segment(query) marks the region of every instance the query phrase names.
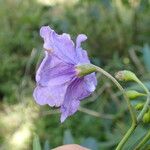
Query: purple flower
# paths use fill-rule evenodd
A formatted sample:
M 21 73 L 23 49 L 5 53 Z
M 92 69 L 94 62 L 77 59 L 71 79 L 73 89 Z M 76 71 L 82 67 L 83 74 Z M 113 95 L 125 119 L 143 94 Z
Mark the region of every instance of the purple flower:
M 39 67 L 36 74 L 36 78 L 37 86 L 34 91 L 33 95 L 35 99 L 38 104 L 43 105 L 47 104 L 52 107 L 60 107 L 61 115 L 61 123 L 69 116 L 75 113 L 79 107 L 80 101 L 91 94 L 95 89 L 97 82 L 95 75 L 95 73 L 92 73 L 83 77 L 79 77 L 78 71 L 76 68 L 77 66 L 86 64 L 90 64 L 86 51 L 81 48 L 81 43 L 87 39 L 86 35 L 81 34 L 77 37 L 75 46 L 69 34 L 64 33 L 61 35 L 59 35 L 53 30 L 48 26 L 43 26 L 40 30 L 40 34 L 44 41 L 45 57 Z

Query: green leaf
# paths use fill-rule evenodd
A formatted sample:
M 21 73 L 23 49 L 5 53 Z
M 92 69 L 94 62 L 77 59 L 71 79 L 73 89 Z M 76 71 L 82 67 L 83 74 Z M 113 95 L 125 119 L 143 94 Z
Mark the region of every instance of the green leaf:
M 33 150 L 41 150 L 41 149 L 40 141 L 38 135 L 35 135 L 33 141 Z
M 74 140 L 70 130 L 66 130 L 64 133 L 63 144 L 73 144 L 74 142 Z
M 94 138 L 90 137 L 86 139 L 80 144 L 83 146 L 90 149 L 94 150 L 98 150 L 99 148 L 99 144 Z
M 50 150 L 49 141 L 47 139 L 44 144 L 44 150 Z

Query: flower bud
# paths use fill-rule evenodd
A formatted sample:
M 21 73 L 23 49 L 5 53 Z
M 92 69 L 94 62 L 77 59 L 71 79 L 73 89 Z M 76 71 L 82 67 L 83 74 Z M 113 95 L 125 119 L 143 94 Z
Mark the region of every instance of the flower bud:
M 86 65 L 80 65 L 76 66 L 77 76 L 82 77 L 86 75 L 90 74 L 96 71 L 96 69 L 93 65 L 89 64 L 84 64 Z
M 125 92 L 128 98 L 130 99 L 134 99 L 141 96 L 145 96 L 145 94 L 137 92 L 138 91 L 132 90 L 127 91 Z
M 121 81 L 137 81 L 138 78 L 136 76 L 133 72 L 126 70 L 122 70 L 124 71 L 120 71 L 115 74 L 116 79 L 117 79 Z
M 148 112 L 144 114 L 143 118 L 143 122 L 146 123 L 150 123 L 150 111 L 148 111 Z
M 136 110 L 142 110 L 142 109 L 144 105 L 144 103 L 138 103 L 135 107 Z

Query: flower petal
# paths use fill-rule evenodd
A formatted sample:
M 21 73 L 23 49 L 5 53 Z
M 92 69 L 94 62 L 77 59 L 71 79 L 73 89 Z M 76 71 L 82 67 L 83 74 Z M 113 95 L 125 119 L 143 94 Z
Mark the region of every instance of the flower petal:
M 85 76 L 84 78 L 85 88 L 90 92 L 94 92 L 96 88 L 97 82 L 96 76 L 95 73 L 91 73 L 91 74 Z
M 33 96 L 35 100 L 38 104 L 43 105 L 47 104 L 51 106 L 51 107 L 55 106 L 57 107 L 61 106 L 64 100 L 64 98 L 66 91 L 68 85 L 66 84 L 62 84 L 64 85 L 49 86 L 45 87 L 39 86 L 36 87 L 33 93 Z
M 87 36 L 83 34 L 79 34 L 77 37 L 76 42 L 76 48 L 80 48 L 81 47 L 81 43 L 85 41 L 86 39 L 87 41 Z
M 79 106 L 80 102 L 80 100 L 90 95 L 92 93 L 88 91 L 87 91 L 84 84 L 85 84 L 84 78 L 76 78 L 75 80 L 71 82 L 71 83 L 68 87 L 66 93 L 64 101 L 61 107 L 61 122 L 62 122 L 69 116 L 75 113 L 77 110 Z
M 76 42 L 76 51 L 78 60 L 78 64 L 86 63 L 90 63 L 88 56 L 86 51 L 82 49 L 81 44 L 83 42 L 87 39 L 87 36 L 83 34 L 79 34 L 77 37 Z
M 54 55 L 53 54 L 49 54 L 46 50 L 45 53 L 45 57 L 42 62 L 37 71 L 36 75 L 36 79 L 37 83 L 43 86 L 54 85 L 62 84 L 68 81 L 70 81 L 75 74 L 75 70 L 73 65 L 62 62 L 61 60 Z
M 40 31 L 40 35 L 44 40 L 44 42 L 43 47 L 47 50 L 52 50 L 53 47 L 52 42 L 53 38 L 52 40 L 52 35 L 54 34 L 54 30 L 53 30 L 48 26 L 43 26 L 45 27 L 41 27 Z
M 61 35 L 59 35 L 53 30 L 48 26 L 43 26 L 40 30 L 40 34 L 43 39 L 44 39 L 44 43 L 43 47 L 47 50 L 50 50 L 55 54 L 61 59 L 66 62 L 74 64 L 76 61 L 76 54 L 74 44 L 72 40 L 71 39 L 69 34 L 64 33 Z

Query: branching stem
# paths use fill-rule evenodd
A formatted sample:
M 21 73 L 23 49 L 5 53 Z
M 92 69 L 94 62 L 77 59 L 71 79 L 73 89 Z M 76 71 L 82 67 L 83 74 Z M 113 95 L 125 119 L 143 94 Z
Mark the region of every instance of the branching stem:
M 143 83 L 137 78 L 136 82 L 144 89 L 147 95 L 147 100 L 143 108 L 137 118 L 136 115 L 136 114 L 130 102 L 130 101 L 126 95 L 125 91 L 118 81 L 110 74 L 101 68 L 97 66 L 90 64 L 89 67 L 90 67 L 94 70 L 101 73 L 111 80 L 112 80 L 112 82 L 116 85 L 123 95 L 128 107 L 132 121 L 132 125 L 131 126 L 120 142 L 117 147 L 116 150 L 122 150 L 123 147 L 126 142 L 134 131 L 138 125 L 141 121 L 144 115 L 147 111 L 149 107 L 150 101 L 150 93 L 149 91 Z M 150 133 L 146 135 L 139 146 L 142 146 L 147 140 L 150 136 Z
M 116 85 L 123 95 L 126 101 L 132 120 L 132 123 L 135 124 L 136 124 L 137 120 L 136 119 L 136 115 L 128 98 L 125 93 L 125 91 L 118 81 L 110 74 L 101 68 L 94 65 L 91 66 L 95 67 L 96 71 L 101 73 L 107 77 L 107 78 L 111 79 L 114 84 Z

